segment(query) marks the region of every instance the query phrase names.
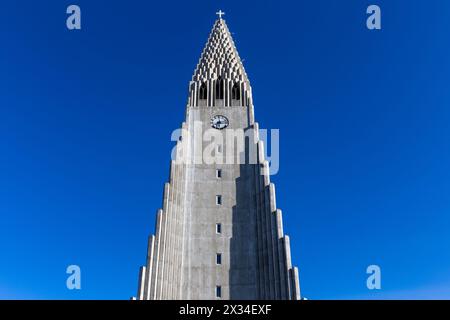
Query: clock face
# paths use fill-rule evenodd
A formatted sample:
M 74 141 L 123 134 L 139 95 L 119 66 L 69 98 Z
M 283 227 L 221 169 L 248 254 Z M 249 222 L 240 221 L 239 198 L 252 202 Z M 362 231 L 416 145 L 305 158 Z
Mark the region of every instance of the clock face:
M 225 128 L 229 125 L 229 121 L 225 116 L 221 115 L 215 115 L 211 120 L 211 125 L 212 127 L 220 130 Z

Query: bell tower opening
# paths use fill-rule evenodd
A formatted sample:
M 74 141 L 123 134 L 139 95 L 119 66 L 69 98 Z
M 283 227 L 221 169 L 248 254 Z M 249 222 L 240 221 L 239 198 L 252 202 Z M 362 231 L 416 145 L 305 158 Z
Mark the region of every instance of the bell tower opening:
M 207 88 L 206 83 L 203 82 L 200 87 L 199 94 L 199 99 L 202 100 L 207 100 Z
M 219 77 L 216 81 L 216 99 L 223 100 L 224 98 L 224 81 L 222 77 Z
M 237 83 L 235 83 L 232 88 L 232 100 L 240 100 L 240 91 L 239 84 Z

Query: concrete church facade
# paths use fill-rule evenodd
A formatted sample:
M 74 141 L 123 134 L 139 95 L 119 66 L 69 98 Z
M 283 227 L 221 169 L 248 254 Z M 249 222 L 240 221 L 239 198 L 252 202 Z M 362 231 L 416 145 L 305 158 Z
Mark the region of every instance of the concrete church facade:
M 289 237 L 283 233 L 282 212 L 276 207 L 275 186 L 270 182 L 269 165 L 265 157 L 263 142 L 259 138 L 259 128 L 254 119 L 252 95 L 250 84 L 221 11 L 215 22 L 189 86 L 189 96 L 186 111 L 186 118 L 171 161 L 169 182 L 165 184 L 162 207 L 157 213 L 155 234 L 149 237 L 146 265 L 140 268 L 137 300 L 171 299 L 281 299 L 300 300 L 298 269 L 291 264 Z M 210 144 L 202 143 L 206 134 Z

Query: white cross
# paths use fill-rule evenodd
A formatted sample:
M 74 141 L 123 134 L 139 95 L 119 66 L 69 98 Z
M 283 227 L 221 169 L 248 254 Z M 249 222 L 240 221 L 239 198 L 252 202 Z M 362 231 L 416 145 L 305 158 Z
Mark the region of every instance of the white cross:
M 216 13 L 219 17 L 219 19 L 222 19 L 222 16 L 225 15 L 225 12 L 223 12 L 220 10 L 217 12 Z

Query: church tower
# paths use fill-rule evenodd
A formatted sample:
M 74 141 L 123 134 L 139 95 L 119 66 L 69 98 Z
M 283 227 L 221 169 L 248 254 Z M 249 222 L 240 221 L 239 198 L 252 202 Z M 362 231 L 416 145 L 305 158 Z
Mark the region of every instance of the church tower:
M 259 139 L 259 126 L 254 120 L 253 102 L 251 86 L 223 16 L 220 10 L 189 86 L 189 96 L 186 109 L 186 118 L 182 125 L 177 143 L 172 155 L 169 180 L 164 187 L 162 206 L 157 212 L 155 234 L 149 237 L 146 263 L 140 270 L 137 300 L 169 299 L 285 299 L 300 300 L 298 269 L 291 264 L 289 237 L 283 233 L 282 212 L 276 207 L 275 188 L 270 181 L 269 164 L 265 157 L 263 141 Z

